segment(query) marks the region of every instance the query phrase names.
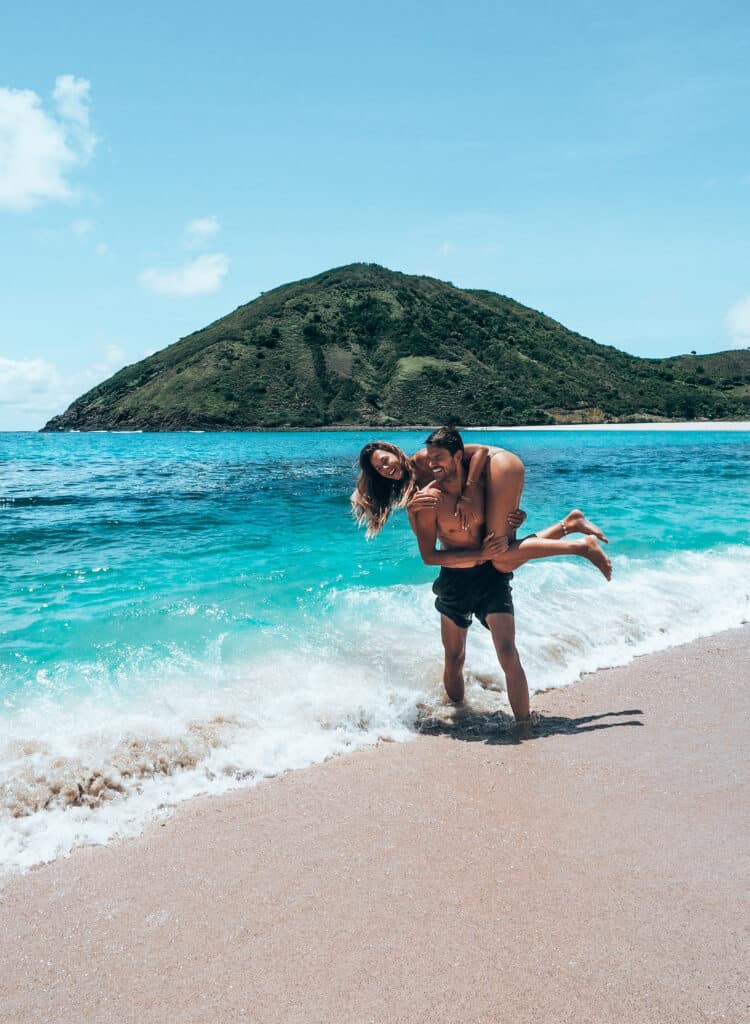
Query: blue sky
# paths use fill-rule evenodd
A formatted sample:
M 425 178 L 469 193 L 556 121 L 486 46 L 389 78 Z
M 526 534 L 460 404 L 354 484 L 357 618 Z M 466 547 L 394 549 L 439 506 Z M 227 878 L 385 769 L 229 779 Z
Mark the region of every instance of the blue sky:
M 101 5 L 73 2 L 5 8 L 0 44 L 0 429 L 33 429 L 113 371 L 198 329 L 269 288 L 356 260 L 508 294 L 594 339 L 645 357 L 750 346 L 750 15 L 746 3 L 521 3 L 343 4 L 178 3 Z

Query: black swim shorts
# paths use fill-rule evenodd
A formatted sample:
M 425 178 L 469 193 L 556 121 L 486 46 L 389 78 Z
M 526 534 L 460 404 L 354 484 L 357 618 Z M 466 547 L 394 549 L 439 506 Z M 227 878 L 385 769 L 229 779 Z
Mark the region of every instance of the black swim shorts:
M 486 616 L 495 613 L 514 614 L 510 582 L 514 574 L 497 571 L 489 561 L 471 568 L 450 568 L 442 567 L 432 589 L 436 596 L 435 607 L 441 614 L 445 615 L 461 628 L 468 628 L 471 624 L 473 614 L 487 628 Z

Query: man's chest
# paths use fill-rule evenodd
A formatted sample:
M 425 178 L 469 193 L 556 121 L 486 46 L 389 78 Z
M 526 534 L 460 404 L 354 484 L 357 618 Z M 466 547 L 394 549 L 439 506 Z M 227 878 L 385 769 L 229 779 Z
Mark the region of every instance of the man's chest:
M 483 509 L 477 509 L 477 520 L 467 529 L 462 526 L 462 520 L 456 514 L 457 495 L 443 494 L 438 504 L 436 511 L 437 532 L 440 539 L 448 541 L 454 546 L 473 546 L 479 543 L 483 535 Z

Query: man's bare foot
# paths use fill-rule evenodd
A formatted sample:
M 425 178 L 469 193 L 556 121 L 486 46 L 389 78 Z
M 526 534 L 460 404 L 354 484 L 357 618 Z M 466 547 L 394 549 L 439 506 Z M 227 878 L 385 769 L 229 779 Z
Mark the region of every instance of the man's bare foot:
M 540 719 L 540 714 L 535 710 L 531 710 L 528 717 L 523 719 L 515 718 L 515 725 L 536 725 Z
M 574 509 L 561 521 L 566 533 L 581 533 L 591 535 L 608 544 L 608 539 L 600 528 L 587 519 L 582 510 Z
M 581 555 L 591 561 L 600 571 L 609 582 L 612 576 L 612 565 L 611 561 L 599 544 L 598 539 L 594 536 L 587 536 L 580 542 L 582 546 Z
M 521 739 L 528 739 L 532 737 L 534 728 L 538 723 L 540 719 L 540 715 L 537 711 L 531 710 L 527 719 L 520 719 L 516 718 L 514 723 L 517 736 Z

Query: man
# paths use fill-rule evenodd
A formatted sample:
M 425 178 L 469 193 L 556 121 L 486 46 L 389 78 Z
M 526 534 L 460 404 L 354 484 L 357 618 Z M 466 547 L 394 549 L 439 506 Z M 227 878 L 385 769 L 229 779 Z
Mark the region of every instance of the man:
M 505 675 L 508 697 L 517 723 L 528 723 L 534 720 L 530 710 L 528 685 L 515 643 L 515 626 L 510 582 L 513 573 L 497 571 L 490 561 L 508 550 L 508 537 L 485 536 L 484 482 L 475 481 L 474 514 L 469 521 L 455 514 L 457 500 L 464 490 L 463 443 L 458 431 L 442 427 L 427 438 L 426 448 L 429 467 L 434 479 L 431 489 L 437 493 L 435 504 L 409 509 L 410 522 L 417 539 L 422 560 L 427 564 L 442 567 L 433 587 L 436 598 L 435 605 L 441 616 L 441 634 L 445 655 L 443 684 L 450 699 L 459 704 L 464 698 L 463 670 L 467 630 L 474 614 L 490 631 L 499 661 Z

